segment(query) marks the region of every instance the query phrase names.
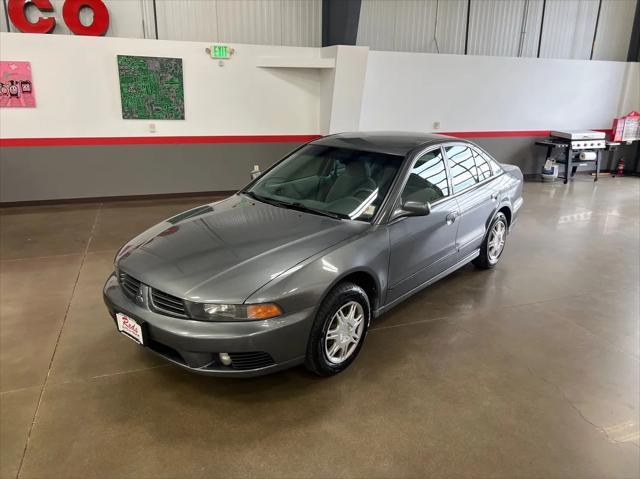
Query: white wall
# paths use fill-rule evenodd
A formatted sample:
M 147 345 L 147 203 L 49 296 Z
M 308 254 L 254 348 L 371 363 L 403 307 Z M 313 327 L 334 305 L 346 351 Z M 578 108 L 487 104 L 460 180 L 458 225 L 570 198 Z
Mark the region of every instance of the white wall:
M 328 134 L 358 130 L 362 105 L 362 100 L 368 57 L 368 47 L 344 46 L 333 46 L 322 49 L 322 57 L 335 58 L 335 68 L 323 72 L 323 77 L 320 121 L 322 134 Z
M 434 122 L 441 122 L 440 131 L 534 130 L 610 128 L 613 117 L 640 107 L 640 69 L 637 64 L 616 62 L 447 55 L 370 51 L 368 61 L 360 123 L 362 130 L 403 130 L 432 131 Z
M 368 51 L 366 47 L 337 47 L 319 48 L 236 45 L 237 54 L 222 67 L 204 53 L 208 43 L 89 37 L 11 34 L 2 33 L 0 37 L 0 56 L 2 60 L 26 60 L 32 63 L 37 104 L 35 109 L 0 109 L 0 138 L 263 135 L 310 135 L 352 130 L 406 130 L 433 131 L 433 122 L 440 122 L 440 131 L 532 130 L 598 128 L 609 128 L 613 117 L 640 108 L 640 64 L 635 63 L 470 56 Z M 119 54 L 178 57 L 183 59 L 186 120 L 122 120 L 116 58 Z M 331 58 L 336 60 L 336 69 L 302 68 L 265 68 L 257 66 L 261 58 L 275 56 L 309 60 Z M 150 122 L 155 124 L 157 133 L 149 133 Z
M 1 33 L 1 60 L 31 61 L 37 105 L 35 109 L 8 108 L 0 109 L 0 136 L 4 138 L 122 136 L 153 136 L 149 131 L 149 123 L 156 123 L 156 136 L 283 134 L 316 134 L 320 132 L 320 71 L 313 69 L 282 69 L 260 68 L 256 66 L 259 57 L 266 55 L 319 58 L 321 50 L 317 48 L 234 45 L 237 54 L 222 67 L 205 53 L 206 43 L 132 39 Z M 130 55 L 179 57 L 183 59 L 185 106 L 185 121 L 140 120 L 122 120 L 118 74 L 116 58 L 117 54 Z

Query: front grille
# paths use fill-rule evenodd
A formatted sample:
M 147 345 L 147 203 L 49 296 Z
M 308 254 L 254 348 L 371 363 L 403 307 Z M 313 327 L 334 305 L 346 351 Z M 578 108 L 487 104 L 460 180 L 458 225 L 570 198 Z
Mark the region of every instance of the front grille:
M 118 278 L 121 286 L 126 295 L 133 299 L 140 293 L 141 282 L 126 273 L 122 271 L 119 271 Z
M 269 354 L 265 352 L 243 352 L 239 353 L 228 353 L 232 361 L 231 366 L 233 369 L 244 370 L 256 369 L 269 366 L 275 364 L 275 362 Z
M 155 289 L 151 289 L 151 294 L 150 295 L 152 308 L 159 312 L 166 313 L 174 316 L 183 317 L 187 317 L 187 316 L 183 300 L 179 298 Z

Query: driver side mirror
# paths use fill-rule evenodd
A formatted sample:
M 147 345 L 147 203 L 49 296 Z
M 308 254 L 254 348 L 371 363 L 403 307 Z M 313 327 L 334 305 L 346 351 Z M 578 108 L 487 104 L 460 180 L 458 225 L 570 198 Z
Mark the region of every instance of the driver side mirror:
M 429 202 L 406 201 L 402 205 L 402 211 L 406 213 L 410 216 L 425 216 L 430 214 L 431 210 L 431 206 Z
M 392 221 L 402 218 L 413 216 L 425 216 L 430 214 L 431 210 L 431 206 L 429 202 L 405 201 L 401 206 L 394 211 L 390 219 Z

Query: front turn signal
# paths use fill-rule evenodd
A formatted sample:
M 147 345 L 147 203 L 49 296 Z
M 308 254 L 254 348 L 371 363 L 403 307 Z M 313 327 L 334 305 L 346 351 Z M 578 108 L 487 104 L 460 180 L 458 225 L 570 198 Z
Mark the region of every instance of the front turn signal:
M 266 303 L 262 304 L 257 304 L 247 305 L 247 319 L 267 319 L 275 317 L 282 315 L 282 310 L 278 305 L 271 303 Z

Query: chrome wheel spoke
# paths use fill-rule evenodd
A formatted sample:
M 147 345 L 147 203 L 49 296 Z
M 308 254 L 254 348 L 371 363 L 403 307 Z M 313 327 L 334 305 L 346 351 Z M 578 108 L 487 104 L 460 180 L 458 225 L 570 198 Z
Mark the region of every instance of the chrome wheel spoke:
M 332 341 L 331 340 L 335 341 L 339 337 L 339 333 L 335 330 L 331 331 L 328 331 L 326 336 L 326 340 Z
M 350 351 L 348 345 L 344 345 L 341 349 L 340 359 L 343 361 L 347 358 L 350 353 Z

